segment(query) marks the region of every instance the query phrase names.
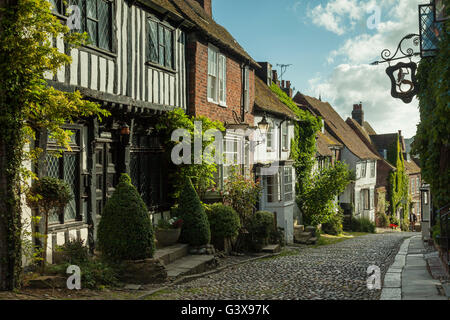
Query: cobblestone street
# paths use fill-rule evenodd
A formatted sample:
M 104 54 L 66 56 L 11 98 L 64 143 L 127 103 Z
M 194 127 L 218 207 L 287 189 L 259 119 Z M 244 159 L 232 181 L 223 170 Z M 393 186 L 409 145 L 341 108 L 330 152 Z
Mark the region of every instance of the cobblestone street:
M 366 284 L 368 266 L 373 265 L 380 266 L 383 277 L 393 260 L 403 240 L 414 235 L 410 233 L 391 233 L 389 234 L 375 234 L 358 237 L 331 245 L 314 248 L 302 248 L 288 247 L 290 255 L 251 262 L 187 283 L 175 286 L 152 295 L 147 299 L 294 299 L 330 299 L 375 300 L 380 298 L 381 290 L 368 290 Z

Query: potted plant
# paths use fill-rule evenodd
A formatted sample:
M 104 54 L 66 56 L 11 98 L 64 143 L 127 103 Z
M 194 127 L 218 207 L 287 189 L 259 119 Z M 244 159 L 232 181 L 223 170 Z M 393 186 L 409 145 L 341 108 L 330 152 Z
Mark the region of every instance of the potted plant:
M 183 220 L 175 217 L 168 220 L 162 219 L 159 220 L 157 226 L 155 235 L 156 235 L 157 242 L 159 246 L 169 246 L 177 243 L 181 233 L 181 227 L 183 223 Z

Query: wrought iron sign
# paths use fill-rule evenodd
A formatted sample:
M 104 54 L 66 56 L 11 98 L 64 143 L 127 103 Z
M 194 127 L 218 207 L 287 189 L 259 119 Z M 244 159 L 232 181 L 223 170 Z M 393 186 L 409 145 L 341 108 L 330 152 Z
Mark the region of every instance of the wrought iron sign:
M 416 34 L 409 34 L 400 41 L 394 54 L 393 55 L 389 49 L 384 49 L 381 53 L 382 60 L 373 62 L 372 65 L 377 65 L 383 63 L 388 63 L 389 67 L 385 70 L 391 81 L 391 93 L 392 97 L 400 99 L 405 103 L 410 103 L 418 91 L 418 83 L 416 77 L 417 64 L 411 60 L 413 56 L 417 56 L 421 53 L 413 51 L 412 45 L 418 47 L 420 35 Z M 397 60 L 409 58 L 409 63 L 400 62 L 394 65 L 391 65 L 392 62 Z M 403 44 L 407 41 L 413 41 L 411 46 L 406 46 Z

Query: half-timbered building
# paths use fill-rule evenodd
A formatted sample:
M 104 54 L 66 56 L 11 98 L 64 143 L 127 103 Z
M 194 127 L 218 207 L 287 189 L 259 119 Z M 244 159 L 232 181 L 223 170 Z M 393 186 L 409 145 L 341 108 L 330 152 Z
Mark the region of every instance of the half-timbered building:
M 76 124 L 67 126 L 73 133 L 71 140 L 71 151 L 65 151 L 61 158 L 53 157 L 51 152 L 47 152 L 45 161 L 37 170 L 39 176 L 51 176 L 63 179 L 70 185 L 74 198 L 64 210 L 52 216 L 49 223 L 48 260 L 52 263 L 52 252 L 55 247 L 64 243 L 70 238 L 83 239 L 93 249 L 95 245 L 96 228 L 101 218 L 102 209 L 114 190 L 120 172 L 130 173 L 133 183 L 141 194 L 151 214 L 162 214 L 170 209 L 167 199 L 168 189 L 165 173 L 167 153 L 153 128 L 163 113 L 176 107 L 187 108 L 186 32 L 192 25 L 168 0 L 139 0 L 135 1 L 115 0 L 73 0 L 68 4 L 79 6 L 79 31 L 88 33 L 90 44 L 69 50 L 61 38 L 54 39 L 54 46 L 72 57 L 72 63 L 53 74 L 45 75 L 49 85 L 66 92 L 79 90 L 84 98 L 98 102 L 113 115 L 100 122 L 96 119 L 80 119 Z M 50 151 L 59 148 L 46 132 L 42 132 L 37 142 L 44 150 Z M 67 22 L 66 7 L 61 0 L 51 0 L 54 5 L 54 12 L 63 22 Z

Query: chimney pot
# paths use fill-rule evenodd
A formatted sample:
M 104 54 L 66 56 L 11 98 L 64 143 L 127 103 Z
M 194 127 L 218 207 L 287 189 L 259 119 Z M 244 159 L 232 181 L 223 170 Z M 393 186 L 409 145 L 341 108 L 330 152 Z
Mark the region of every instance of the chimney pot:
M 290 89 L 291 85 L 291 81 L 286 81 L 286 85 L 287 89 Z
M 362 126 L 364 122 L 364 112 L 362 108 L 362 103 L 358 104 L 355 104 L 353 105 L 352 118 L 353 119 L 359 123 Z

